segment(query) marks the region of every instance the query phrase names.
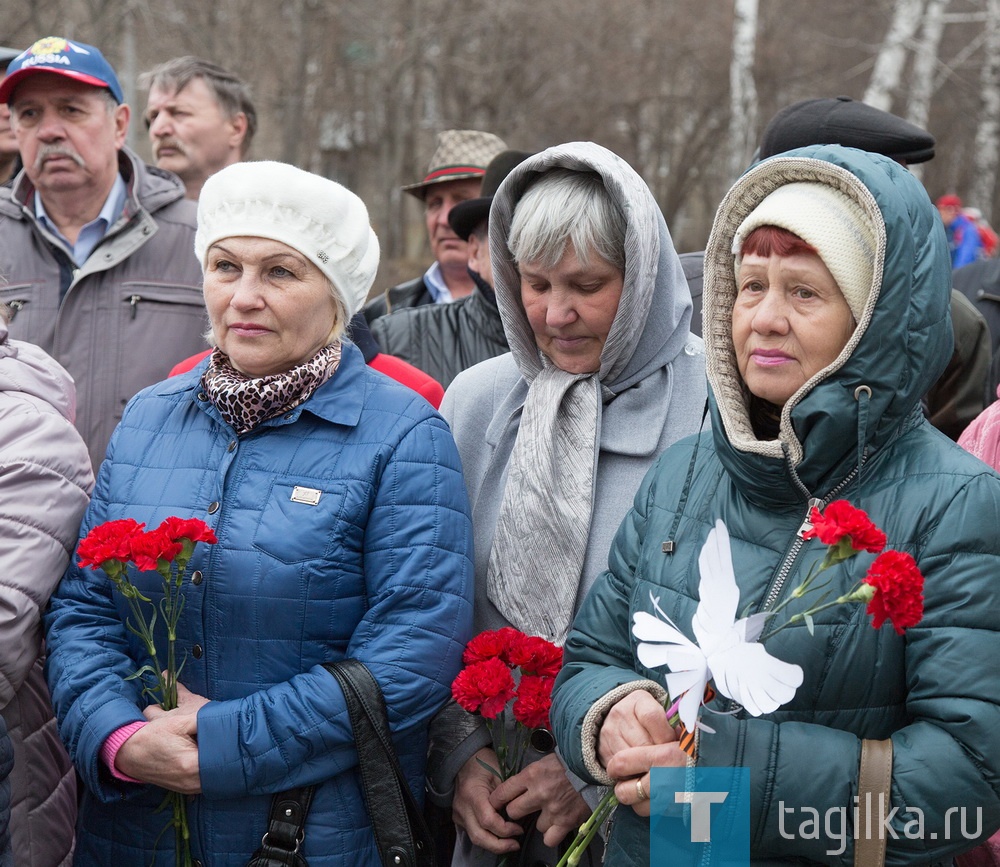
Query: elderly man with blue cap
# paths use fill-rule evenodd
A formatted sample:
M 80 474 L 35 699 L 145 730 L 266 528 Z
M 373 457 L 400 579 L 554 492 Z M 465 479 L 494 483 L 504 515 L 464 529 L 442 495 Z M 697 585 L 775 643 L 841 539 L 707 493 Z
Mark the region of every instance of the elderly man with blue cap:
M 175 361 L 206 347 L 202 336 L 207 323 L 202 300 L 200 266 L 193 252 L 195 205 L 184 200 L 184 186 L 175 175 L 146 165 L 124 145 L 130 112 L 114 70 L 96 47 L 58 37 L 45 37 L 12 59 L 0 87 L 0 102 L 7 104 L 24 166 L 9 187 L 0 189 L 0 272 L 6 279 L 0 297 L 11 309 L 10 335 L 37 344 L 56 358 L 74 377 L 78 391 L 77 425 L 97 467 L 126 402 L 141 389 L 165 377 Z

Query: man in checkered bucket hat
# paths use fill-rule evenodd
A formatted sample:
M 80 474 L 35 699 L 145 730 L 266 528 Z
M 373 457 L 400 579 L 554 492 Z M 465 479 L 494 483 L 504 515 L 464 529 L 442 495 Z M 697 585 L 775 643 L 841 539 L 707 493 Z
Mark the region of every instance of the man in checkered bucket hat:
M 434 261 L 422 276 L 392 287 L 368 303 L 364 309 L 367 320 L 371 322 L 390 311 L 434 303 L 445 303 L 469 295 L 475 286 L 467 270 L 468 257 L 466 242 L 455 233 L 448 222 L 448 213 L 457 203 L 479 197 L 483 177 L 490 160 L 508 147 L 501 139 L 490 133 L 474 130 L 446 130 L 438 134 L 437 144 L 424 179 L 401 188 L 424 202 L 425 220 Z

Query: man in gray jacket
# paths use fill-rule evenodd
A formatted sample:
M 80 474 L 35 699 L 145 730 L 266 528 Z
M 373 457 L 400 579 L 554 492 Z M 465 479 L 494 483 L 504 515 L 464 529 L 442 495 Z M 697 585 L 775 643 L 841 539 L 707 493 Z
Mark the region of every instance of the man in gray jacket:
M 139 390 L 163 378 L 175 362 L 207 346 L 202 335 L 207 325 L 201 293 L 201 271 L 193 250 L 196 216 L 195 203 L 184 200 L 184 187 L 174 174 L 143 164 L 124 144 L 130 113 L 114 70 L 95 47 L 57 37 L 46 37 L 12 60 L 0 89 L 0 102 L 8 103 L 24 167 L 9 188 L 0 188 L 0 273 L 6 279 L 0 297 L 11 308 L 10 336 L 38 344 L 53 356 L 75 377 L 79 398 L 77 424 L 96 468 L 127 401 Z

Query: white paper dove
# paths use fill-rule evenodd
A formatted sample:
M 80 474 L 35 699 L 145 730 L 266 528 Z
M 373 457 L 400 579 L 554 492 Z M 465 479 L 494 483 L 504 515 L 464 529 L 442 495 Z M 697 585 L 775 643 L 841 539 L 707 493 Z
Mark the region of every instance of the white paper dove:
M 644 612 L 634 613 L 633 635 L 639 640 L 637 655 L 642 664 L 650 668 L 667 667 L 666 686 L 672 699 L 681 696 L 677 712 L 688 731 L 694 732 L 706 684 L 712 678 L 718 692 L 740 704 L 753 716 L 769 713 L 791 700 L 803 680 L 802 667 L 775 658 L 757 641 L 768 615 L 763 613 L 736 620 L 739 596 L 732 560 L 729 535 L 725 523 L 719 520 L 708 535 L 699 557 L 699 602 L 691 624 L 697 643 L 687 638 L 660 608 L 657 599 L 650 597 L 659 618 Z

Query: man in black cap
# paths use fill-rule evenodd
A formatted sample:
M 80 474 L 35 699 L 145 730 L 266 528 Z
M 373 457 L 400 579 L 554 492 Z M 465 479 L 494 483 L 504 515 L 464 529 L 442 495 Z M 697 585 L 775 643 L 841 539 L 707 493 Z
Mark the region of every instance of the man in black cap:
M 468 245 L 468 273 L 475 285 L 473 293 L 448 304 L 432 304 L 400 309 L 371 322 L 371 332 L 383 351 L 403 359 L 431 376 L 447 388 L 458 373 L 479 362 L 506 353 L 509 349 L 493 291 L 488 228 L 489 211 L 495 192 L 512 169 L 531 154 L 523 151 L 504 150 L 492 159 L 485 170 L 480 196 L 457 203 L 449 210 L 448 219 L 452 231 Z
M 815 144 L 838 144 L 885 155 L 905 166 L 931 160 L 934 155 L 935 138 L 926 131 L 904 119 L 848 97 L 842 96 L 835 98 L 816 98 L 799 101 L 780 110 L 767 125 L 761 137 L 758 160 L 796 148 Z
M 905 166 L 930 160 L 934 155 L 935 139 L 931 134 L 906 120 L 861 102 L 843 96 L 835 98 L 816 98 L 799 101 L 780 110 L 765 127 L 756 160 L 762 160 L 798 147 L 825 144 L 838 144 L 888 156 Z M 951 310 L 955 342 L 954 353 L 945 371 L 925 397 L 925 407 L 931 423 L 954 440 L 962 431 L 986 405 L 990 376 L 991 350 L 989 333 L 985 319 L 960 293 L 952 290 Z M 682 254 L 681 259 L 695 305 L 691 331 L 700 335 L 703 268 L 703 252 Z
M 18 146 L 11 126 L 10 113 L 7 103 L 0 103 L 0 184 L 8 182 L 20 168 Z M 0 79 L 5 77 L 7 68 L 11 62 L 21 53 L 20 49 L 0 46 Z

